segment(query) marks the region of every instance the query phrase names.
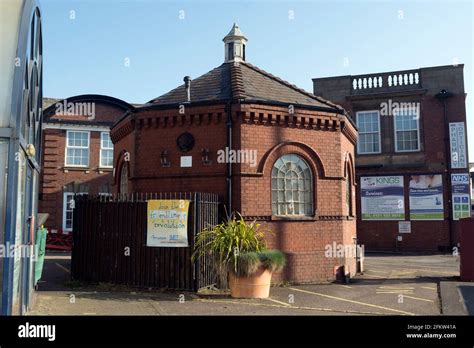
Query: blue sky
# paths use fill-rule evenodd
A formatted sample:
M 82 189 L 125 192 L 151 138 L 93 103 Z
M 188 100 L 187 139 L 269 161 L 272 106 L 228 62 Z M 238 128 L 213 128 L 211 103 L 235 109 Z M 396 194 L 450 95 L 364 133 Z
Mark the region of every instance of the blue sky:
M 470 140 L 470 159 L 474 162 L 474 118 L 473 21 L 474 13 L 472 1 L 439 1 L 227 1 L 91 0 L 41 0 L 43 13 L 44 67 L 44 96 L 64 98 L 75 95 L 89 93 L 110 95 L 134 103 L 142 103 L 154 98 L 181 84 L 185 75 L 196 78 L 222 63 L 224 59 L 223 38 L 231 28 L 233 22 L 237 22 L 249 40 L 247 47 L 247 60 L 256 66 L 312 92 L 312 78 L 319 77 L 389 71 L 458 63 L 465 64 L 465 88 L 467 93 L 468 129 Z

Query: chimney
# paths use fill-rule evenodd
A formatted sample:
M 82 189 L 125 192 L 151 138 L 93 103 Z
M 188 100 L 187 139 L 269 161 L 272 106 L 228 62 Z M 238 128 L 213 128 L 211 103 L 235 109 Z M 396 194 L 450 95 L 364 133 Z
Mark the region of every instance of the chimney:
M 185 84 L 186 94 L 186 102 L 191 102 L 191 89 L 190 91 L 191 85 L 191 80 L 190 76 L 185 76 L 183 80 L 184 80 Z

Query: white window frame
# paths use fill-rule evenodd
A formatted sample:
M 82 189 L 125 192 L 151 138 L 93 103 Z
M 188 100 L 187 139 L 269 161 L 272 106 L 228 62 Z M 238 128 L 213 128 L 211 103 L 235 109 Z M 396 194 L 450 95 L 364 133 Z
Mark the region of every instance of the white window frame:
M 397 129 L 396 122 L 396 118 L 397 114 L 395 113 L 393 117 L 394 138 L 394 148 L 396 153 L 418 152 L 421 150 L 420 137 L 420 119 L 421 115 L 418 115 L 418 118 L 416 119 L 417 129 L 416 128 L 417 134 L 417 149 L 407 150 L 399 150 L 398 148 Z M 405 129 L 400 131 L 412 131 L 416 129 L 412 129 L 406 130 Z
M 379 151 L 367 152 L 361 152 L 360 148 L 360 144 L 358 140 L 357 145 L 357 154 L 360 155 L 364 155 L 381 154 L 382 152 L 381 132 L 380 111 L 378 110 L 362 110 L 356 112 L 356 122 L 358 129 L 359 127 L 359 114 L 377 112 L 378 130 Z M 373 133 L 375 132 L 368 132 L 364 133 L 360 132 L 360 128 L 359 130 L 359 134 Z
M 90 131 L 78 130 L 67 130 L 66 132 L 65 147 L 64 161 L 65 167 L 71 167 L 88 168 L 90 164 Z M 68 164 L 67 161 L 67 152 L 68 148 L 72 148 L 85 149 L 87 148 L 88 152 L 88 164 L 86 165 Z M 78 133 L 76 132 L 87 133 L 88 135 L 88 145 L 87 147 L 69 146 L 68 143 L 68 138 L 70 133 L 71 133 L 73 132 Z
M 112 148 L 103 148 L 102 141 L 102 135 L 105 134 L 109 134 L 109 139 L 110 137 L 110 132 L 100 132 L 100 144 L 99 163 L 99 168 L 113 168 L 113 155 L 114 147 L 112 143 Z M 112 165 L 108 166 L 102 165 L 102 150 L 112 150 Z
M 72 230 L 72 223 L 70 228 L 66 228 L 66 215 L 67 211 L 68 201 L 66 201 L 66 197 L 69 195 L 73 197 L 75 196 L 73 195 L 86 195 L 89 193 L 83 192 L 75 194 L 74 192 L 63 192 L 63 213 L 62 230 L 64 231 L 71 232 Z M 69 211 L 73 211 L 73 209 L 69 209 Z M 71 221 L 72 222 L 73 222 L 72 218 Z
M 313 174 L 311 166 L 308 163 L 301 155 L 294 153 L 288 153 L 279 157 L 274 163 L 271 170 L 271 195 L 272 215 L 279 217 L 289 218 L 310 217 L 314 216 L 315 204 Z M 309 181 L 309 189 L 305 189 L 304 184 L 302 189 L 299 185 L 297 189 L 286 187 L 285 181 L 289 180 L 286 175 L 290 170 L 286 172 L 284 177 L 274 176 L 273 172 L 275 168 L 280 172 L 282 172 L 281 167 L 276 167 L 279 160 L 283 160 L 283 164 L 291 162 L 288 159 L 286 163 L 282 158 L 291 156 L 294 156 L 307 167 L 299 173 L 304 173 L 305 169 L 307 169 L 308 177 L 298 177 L 297 180 Z M 304 212 L 300 212 L 296 214 L 292 212 L 288 212 L 288 208 L 285 208 L 286 212 L 281 214 L 278 206 L 281 205 L 287 206 L 290 202 L 299 204 L 300 209 L 302 204 Z M 293 198 L 294 191 L 298 192 L 299 199 L 295 202 Z M 283 191 L 283 201 L 278 200 L 278 196 L 280 191 Z M 289 192 L 292 197 L 289 202 L 286 198 L 287 192 Z M 278 185 L 278 180 L 280 180 L 283 179 L 283 187 Z M 310 207 L 310 212 L 306 214 L 306 206 Z M 309 202 L 305 198 L 306 194 L 309 194 Z M 277 186 L 273 184 L 274 179 L 277 180 Z M 274 209 L 274 204 L 276 204 L 276 212 Z

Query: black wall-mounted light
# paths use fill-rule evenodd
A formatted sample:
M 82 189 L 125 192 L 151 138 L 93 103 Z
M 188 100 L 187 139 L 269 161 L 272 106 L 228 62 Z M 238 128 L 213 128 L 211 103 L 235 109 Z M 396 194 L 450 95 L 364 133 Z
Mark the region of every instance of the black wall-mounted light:
M 208 165 L 212 164 L 212 160 L 210 158 L 210 152 L 208 148 L 206 148 L 201 150 L 202 152 L 202 162 L 204 165 Z
M 168 157 L 168 152 L 167 150 L 163 150 L 161 153 L 161 166 L 164 167 L 169 167 L 171 164 Z

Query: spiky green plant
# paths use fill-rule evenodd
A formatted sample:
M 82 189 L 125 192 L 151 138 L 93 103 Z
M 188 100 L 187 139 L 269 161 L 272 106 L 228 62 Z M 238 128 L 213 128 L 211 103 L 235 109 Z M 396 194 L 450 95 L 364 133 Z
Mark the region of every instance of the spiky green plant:
M 195 249 L 192 255 L 192 260 L 204 255 L 209 255 L 215 258 L 216 262 L 216 270 L 221 276 L 226 274 L 230 269 L 237 273 L 238 261 L 239 256 L 245 253 L 252 252 L 259 252 L 266 249 L 264 237 L 264 232 L 260 224 L 255 221 L 251 222 L 247 222 L 239 213 L 234 213 L 228 220 L 211 228 L 205 229 L 198 234 L 195 241 Z
M 237 260 L 237 268 L 235 272 L 237 276 L 248 276 L 256 273 L 259 268 L 262 267 L 272 272 L 278 272 L 282 270 L 286 263 L 286 259 L 284 254 L 278 250 L 263 250 L 259 252 L 249 252 L 240 254 Z
M 208 255 L 214 258 L 216 271 L 217 271 L 222 280 L 230 270 L 239 276 L 247 276 L 256 273 L 260 266 L 273 272 L 279 272 L 284 266 L 286 261 L 285 256 L 280 250 L 267 250 L 264 238 L 265 232 L 260 225 L 256 221 L 250 222 L 245 221 L 239 213 L 235 213 L 226 221 L 211 228 L 201 231 L 197 236 L 195 243 L 195 249 L 192 255 L 193 262 L 197 257 Z
M 282 252 L 278 250 L 265 250 L 261 252 L 260 251 L 259 256 L 260 260 L 264 268 L 267 269 L 272 272 L 278 272 L 282 270 L 286 263 L 286 258 L 283 252 Z

